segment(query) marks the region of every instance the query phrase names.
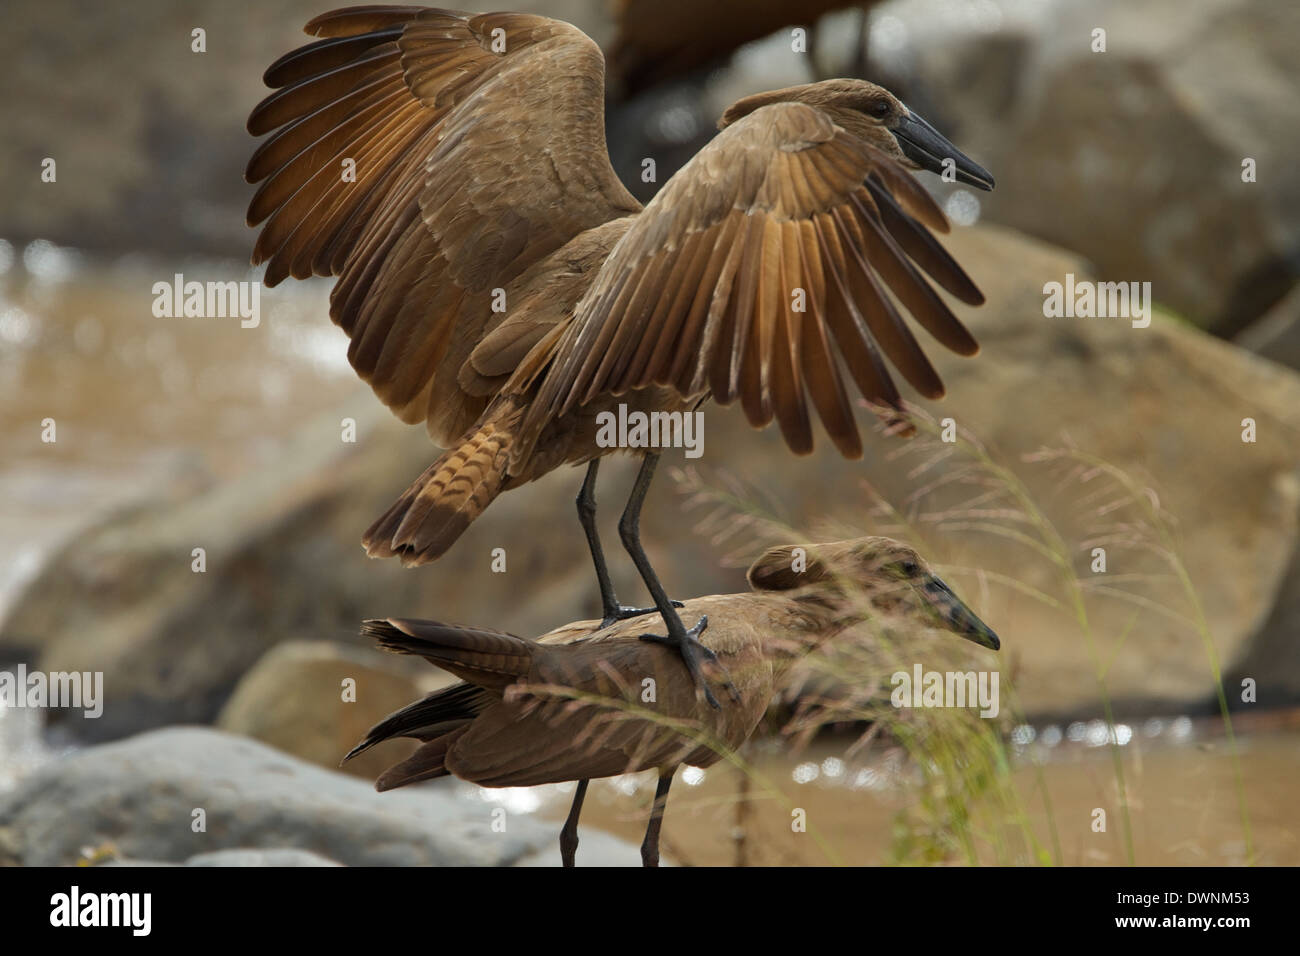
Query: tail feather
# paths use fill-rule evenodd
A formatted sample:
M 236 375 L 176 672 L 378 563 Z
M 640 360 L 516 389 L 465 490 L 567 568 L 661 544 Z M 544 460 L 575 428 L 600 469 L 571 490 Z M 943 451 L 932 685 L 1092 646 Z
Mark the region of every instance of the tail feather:
M 383 649 L 417 655 L 469 682 L 452 686 L 398 710 L 370 729 L 365 738 L 344 758 L 345 762 L 380 742 L 396 737 L 409 737 L 425 741 L 410 757 L 385 771 L 375 783 L 379 792 L 449 774 L 444 762 L 451 747 L 467 731 L 475 716 L 498 697 L 491 692 L 500 690 L 530 672 L 534 643 L 512 635 L 480 628 L 450 626 L 432 621 L 392 619 L 364 621 L 362 634 L 374 638 Z
M 439 558 L 498 495 L 504 484 L 513 436 L 511 429 L 502 420 L 491 420 L 480 425 L 464 436 L 459 446 L 450 450 L 429 467 L 366 532 L 362 542 L 371 558 L 397 556 L 408 566 L 424 564 Z
M 457 740 L 468 728 L 466 724 L 436 739 L 424 744 L 410 757 L 384 771 L 376 781 L 375 789 L 381 792 L 413 783 L 449 775 L 445 762 L 447 753 Z
M 529 674 L 536 645 L 532 642 L 506 633 L 478 628 L 448 625 L 433 621 L 388 619 L 364 621 L 362 634 L 374 638 L 384 649 L 416 655 L 474 684 L 491 689 L 501 689 Z
M 471 721 L 496 698 L 482 688 L 470 683 L 460 683 L 435 692 L 398 710 L 372 727 L 361 742 L 344 758 L 344 763 L 386 740 L 404 737 L 429 742 Z

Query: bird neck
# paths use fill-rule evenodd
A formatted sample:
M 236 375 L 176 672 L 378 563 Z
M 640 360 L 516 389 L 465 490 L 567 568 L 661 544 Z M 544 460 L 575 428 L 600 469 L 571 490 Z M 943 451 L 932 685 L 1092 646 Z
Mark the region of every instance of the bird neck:
M 835 594 L 823 587 L 811 586 L 803 589 L 761 595 L 767 608 L 768 617 L 764 640 L 769 657 L 788 666 L 806 654 L 810 653 L 860 619 L 847 613 L 842 601 L 838 601 Z

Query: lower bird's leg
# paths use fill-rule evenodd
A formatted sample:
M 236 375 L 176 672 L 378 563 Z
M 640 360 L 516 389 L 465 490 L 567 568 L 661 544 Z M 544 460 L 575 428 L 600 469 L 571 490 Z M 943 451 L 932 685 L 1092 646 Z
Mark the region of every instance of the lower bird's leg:
M 675 768 L 660 773 L 658 781 L 650 818 L 641 848 L 643 867 L 657 867 L 659 863 L 659 843 L 661 827 L 668 794 Z
M 659 458 L 657 453 L 647 453 L 644 458 L 619 526 L 621 538 L 660 612 L 668 631 L 667 635 L 643 634 L 642 639 L 671 646 L 677 649 L 697 686 L 702 688 L 709 703 L 716 709 L 719 705 L 707 683 L 705 671 L 725 686 L 734 701 L 739 701 L 739 694 L 726 671 L 712 651 L 699 642 L 698 637 L 707 627 L 707 618 L 703 617 L 688 631 L 675 611 L 649 561 L 640 542 L 639 515 Z
M 560 844 L 562 863 L 564 867 L 575 867 L 576 850 L 578 845 L 577 827 L 589 780 L 579 780 L 573 803 L 560 834 Z
M 657 611 L 658 607 L 636 608 L 621 606 L 617 599 L 608 570 L 596 524 L 596 504 L 594 491 L 600 459 L 596 458 L 590 462 L 576 502 L 579 518 L 588 542 L 600 589 L 603 615 L 601 629 L 619 621 Z M 681 607 L 680 602 L 673 602 L 674 606 Z

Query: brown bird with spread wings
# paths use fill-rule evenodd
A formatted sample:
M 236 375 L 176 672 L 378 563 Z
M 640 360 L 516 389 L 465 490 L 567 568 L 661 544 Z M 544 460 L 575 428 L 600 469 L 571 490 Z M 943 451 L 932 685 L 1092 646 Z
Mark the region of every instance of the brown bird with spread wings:
M 884 89 L 861 80 L 833 80 L 750 96 L 727 109 L 719 133 L 642 209 L 610 168 L 603 128 L 603 57 L 594 42 L 570 24 L 533 15 L 502 13 L 474 15 L 418 7 L 376 6 L 335 10 L 308 23 L 307 33 L 323 38 L 282 57 L 264 75 L 272 92 L 248 118 L 251 134 L 271 134 L 251 157 L 245 177 L 259 185 L 247 221 L 262 227 L 253 255 L 270 287 L 289 277 L 340 276 L 331 294 L 331 317 L 350 335 L 349 361 L 380 398 L 406 423 L 425 422 L 432 440 L 448 449 L 363 536 L 368 554 L 420 565 L 441 556 L 498 494 L 566 464 L 589 464 L 577 505 L 598 574 L 606 622 L 644 612 L 618 605 L 593 523 L 598 457 L 617 450 L 597 443 L 597 415 L 620 407 L 648 413 L 691 410 L 710 397 L 724 406 L 737 401 L 756 428 L 775 420 L 795 454 L 811 453 L 814 413 L 844 456 L 863 453 L 850 402 L 854 388 L 874 404 L 901 408 L 885 358 L 926 398 L 942 396 L 943 386 L 895 304 L 895 298 L 931 336 L 959 354 L 974 354 L 978 345 L 921 273 L 967 304 L 983 301 L 978 289 L 930 234 L 949 228 L 939 208 L 906 169 L 951 170 L 956 179 L 988 190 L 993 178 Z M 704 672 L 735 688 L 697 637 L 707 621 L 686 630 L 639 544 L 638 515 L 659 456 L 645 456 L 619 527 L 622 539 L 665 622 L 667 637 L 712 703 Z
M 739 703 L 719 711 L 702 703 L 692 688 L 669 678 L 678 661 L 668 652 L 639 640 L 634 625 L 617 622 L 606 629 L 591 620 L 561 627 L 533 641 L 494 631 L 399 619 L 367 622 L 365 630 L 388 649 L 421 656 L 465 681 L 429 695 L 379 722 L 345 760 L 395 736 L 423 741 L 412 756 L 384 772 L 376 784 L 381 791 L 451 774 L 488 787 L 525 786 L 572 780 L 580 781 L 560 841 L 563 864 L 574 865 L 578 822 L 589 778 L 653 769 L 660 771 L 656 797 L 642 850 L 645 865 L 658 863 L 658 834 L 671 780 L 679 764 L 709 767 L 752 735 L 790 668 L 804 655 L 864 619 L 945 630 L 997 651 L 1000 640 L 909 547 L 886 537 L 870 537 L 803 547 L 802 564 L 794 547 L 772 548 L 749 568 L 752 593 L 707 596 L 687 602 L 688 611 L 711 615 L 715 623 L 702 638 L 736 680 Z M 647 677 L 654 679 L 654 700 L 643 698 Z

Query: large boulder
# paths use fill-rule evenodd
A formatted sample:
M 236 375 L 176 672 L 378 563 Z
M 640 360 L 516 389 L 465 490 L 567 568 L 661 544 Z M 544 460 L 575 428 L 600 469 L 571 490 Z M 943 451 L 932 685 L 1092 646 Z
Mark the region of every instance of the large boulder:
M 1178 0 L 1059 2 L 1002 9 L 983 4 L 950 18 L 937 0 L 918 0 L 891 11 L 912 43 L 892 55 L 903 58 L 959 145 L 994 172 L 998 185 L 992 195 L 977 194 L 986 216 L 1074 250 L 1092 262 L 1103 279 L 1151 281 L 1156 300 L 1214 332 L 1230 336 L 1267 310 L 1297 282 L 1296 251 L 1300 246 L 1300 182 L 1289 172 L 1300 142 L 1300 8 L 1290 0 L 1218 0 L 1189 4 Z M 1257 182 L 1242 182 L 1242 163 L 1249 158 L 1257 165 Z M 1093 29 L 1106 30 L 1106 52 L 1092 52 Z
M 0 152 L 0 201 L 7 240 L 44 238 L 85 248 L 114 252 L 133 249 L 246 256 L 252 241 L 243 213 L 253 193 L 242 174 L 256 143 L 244 127 L 251 108 L 270 92 L 262 83 L 263 72 L 278 56 L 312 40 L 301 29 L 310 19 L 338 5 L 316 0 L 281 0 L 270 4 L 233 5 L 223 0 L 138 0 L 128 11 L 70 0 L 19 3 L 0 35 L 0 86 L 12 102 L 26 104 L 6 122 L 6 148 Z M 588 0 L 513 0 L 506 8 L 542 12 L 578 23 L 601 41 L 610 37 L 611 27 L 602 5 Z M 57 182 L 41 182 L 42 163 L 47 157 L 57 161 Z M 205 30 L 206 53 L 193 52 L 192 30 Z M 94 61 L 94 70 L 68 70 L 68 64 Z
M 990 488 L 962 483 L 959 475 L 975 463 L 970 454 L 930 437 L 907 444 L 873 435 L 862 463 L 843 463 L 824 450 L 805 462 L 791 459 L 772 430 L 725 446 L 706 443 L 704 462 L 747 481 L 752 498 L 793 528 L 817 527 L 836 536 L 891 529 L 899 519 L 870 514 L 871 488 L 897 507 L 927 556 L 951 568 L 947 576 L 1003 638 L 1002 665 L 1015 679 L 1018 707 L 1032 717 L 1095 715 L 1102 708 L 1097 673 L 1103 667 L 1106 692 L 1120 713 L 1175 712 L 1214 704 L 1213 664 L 1198 625 L 1198 604 L 1220 662 L 1232 676 L 1253 676 L 1270 704 L 1300 699 L 1300 664 L 1293 650 L 1300 623 L 1296 562 L 1300 500 L 1300 376 L 1158 312 L 1148 328 L 1135 328 L 1128 319 L 1045 318 L 1043 285 L 1073 272 L 1080 281 L 1092 277 L 1087 263 L 1072 254 L 994 226 L 956 230 L 945 243 L 987 294 L 986 306 L 960 311 L 983 348 L 978 358 L 966 359 L 931 350 L 951 396 L 940 403 L 917 402 L 933 418 L 952 417 L 1017 481 L 1059 538 L 1061 554 L 1020 545 L 1016 537 L 1039 534 L 1010 494 L 978 501 Z M 1070 447 L 1122 471 L 1150 493 L 1129 496 L 1110 477 L 1026 456 Z M 1083 626 L 1058 561 L 1081 583 L 1088 618 Z M 1157 503 L 1169 532 L 1162 540 L 1141 501 Z M 1187 592 L 1166 556 L 1173 549 L 1196 595 Z M 1096 546 L 1107 548 L 1107 571 L 1092 573 Z M 721 443 L 715 423 L 729 412 L 710 412 L 710 440 Z M 1243 443 L 1243 419 L 1255 422 L 1256 442 Z M 1055 609 L 1029 594 L 1032 588 L 1062 605 Z
M 0 798 L 0 863 L 36 866 L 70 865 L 103 848 L 128 860 L 215 865 L 285 865 L 287 850 L 297 864 L 331 862 L 349 865 L 508 865 L 559 862 L 558 826 L 507 812 L 484 801 L 457 795 L 457 785 L 446 781 L 380 794 L 358 779 L 314 766 L 253 741 L 202 728 L 173 728 L 82 751 L 48 765 Z M 583 831 L 581 855 L 585 864 L 639 863 L 638 849 L 597 831 Z

